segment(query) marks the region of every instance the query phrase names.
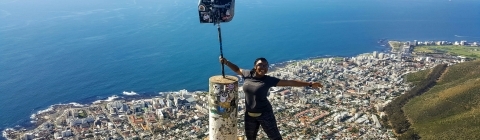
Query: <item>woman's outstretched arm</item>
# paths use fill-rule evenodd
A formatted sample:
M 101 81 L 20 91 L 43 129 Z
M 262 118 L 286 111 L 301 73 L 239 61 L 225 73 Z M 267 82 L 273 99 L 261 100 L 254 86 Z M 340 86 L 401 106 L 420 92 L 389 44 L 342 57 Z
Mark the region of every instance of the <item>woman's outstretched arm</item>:
M 226 58 L 220 57 L 219 60 L 220 58 L 220 63 L 225 65 L 227 66 L 233 71 L 239 75 L 243 75 L 242 70 L 243 69 L 241 69 L 236 65 L 227 60 Z
M 302 87 L 311 86 L 313 88 L 321 88 L 324 86 L 321 83 L 317 82 L 307 82 L 295 80 L 280 80 L 277 84 L 277 86 L 285 86 Z

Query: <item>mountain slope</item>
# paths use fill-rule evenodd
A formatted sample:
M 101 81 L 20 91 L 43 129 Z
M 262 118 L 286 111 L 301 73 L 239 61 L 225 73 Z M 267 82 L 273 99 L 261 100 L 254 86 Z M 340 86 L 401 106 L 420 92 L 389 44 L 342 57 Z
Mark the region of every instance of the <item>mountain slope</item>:
M 471 62 L 467 62 L 448 67 L 444 74 L 440 78 L 435 86 L 425 93 L 412 99 L 405 105 L 403 109 L 412 126 L 422 139 L 480 139 L 480 110 L 480 61 L 473 61 Z

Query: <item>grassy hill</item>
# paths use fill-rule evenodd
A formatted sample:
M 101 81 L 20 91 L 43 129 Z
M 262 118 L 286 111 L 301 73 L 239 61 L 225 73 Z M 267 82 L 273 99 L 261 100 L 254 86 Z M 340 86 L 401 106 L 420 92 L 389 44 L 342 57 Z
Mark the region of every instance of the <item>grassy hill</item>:
M 426 79 L 428 75 L 431 71 L 431 69 L 426 69 L 428 70 L 423 70 L 413 73 L 409 73 L 411 74 L 406 75 L 406 79 L 407 81 L 413 83 L 411 84 L 416 85 L 420 83 L 421 81 Z
M 472 61 L 448 67 L 444 74 L 440 77 L 435 86 L 425 93 L 410 100 L 403 108 L 405 114 L 411 124 L 411 127 L 419 134 L 422 139 L 480 139 L 480 61 Z M 414 74 L 408 75 L 412 78 L 406 78 L 414 82 L 424 79 L 424 74 Z M 420 72 L 425 74 L 425 71 Z
M 459 46 L 449 45 L 447 46 L 418 46 L 414 48 L 414 52 L 419 53 L 446 53 L 455 56 L 463 56 L 469 58 L 480 58 L 480 47 L 466 46 Z

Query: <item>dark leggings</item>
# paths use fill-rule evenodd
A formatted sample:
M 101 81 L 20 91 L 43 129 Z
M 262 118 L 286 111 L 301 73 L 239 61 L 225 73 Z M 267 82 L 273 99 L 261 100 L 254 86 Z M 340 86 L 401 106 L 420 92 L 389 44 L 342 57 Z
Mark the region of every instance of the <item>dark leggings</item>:
M 252 117 L 247 114 L 249 113 L 245 113 L 245 134 L 247 138 L 247 140 L 255 140 L 257 136 L 257 134 L 259 130 L 259 126 L 261 125 L 263 130 L 268 136 L 271 140 L 282 140 L 282 136 L 280 135 L 279 130 L 277 126 L 275 117 L 272 111 L 268 112 L 266 112 L 262 113 L 262 115 L 258 117 Z

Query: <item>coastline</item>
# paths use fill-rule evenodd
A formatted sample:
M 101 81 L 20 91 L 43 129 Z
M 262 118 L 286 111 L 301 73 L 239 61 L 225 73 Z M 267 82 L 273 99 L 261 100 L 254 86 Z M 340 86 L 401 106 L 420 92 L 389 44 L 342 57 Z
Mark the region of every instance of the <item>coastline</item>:
M 48 131 L 41 128 L 44 128 L 39 126 L 50 127 L 54 121 L 56 125 L 63 125 L 58 123 L 60 123 L 54 119 L 64 115 L 66 111 L 76 110 L 81 112 L 81 110 L 90 109 L 88 110 L 101 111 L 96 114 L 102 116 L 103 107 L 110 106 L 114 103 L 118 103 L 118 101 L 123 103 L 128 102 L 129 106 L 133 104 L 137 104 L 139 102 L 155 102 L 166 97 L 170 97 L 170 93 L 177 94 L 181 94 L 182 98 L 184 93 L 198 97 L 206 94 L 202 94 L 209 90 L 200 90 L 189 92 L 185 89 L 177 91 L 157 92 L 144 92 L 139 94 L 133 91 L 124 91 L 123 94 L 117 95 L 119 94 L 114 95 L 104 98 L 100 99 L 97 96 L 95 101 L 85 99 L 81 102 L 63 103 L 51 105 L 46 109 L 40 110 L 30 116 L 30 122 L 24 122 L 23 125 L 18 125 L 13 128 L 7 128 L 2 131 L 3 137 L 1 138 L 17 139 L 22 133 L 31 136 L 30 130 L 39 131 Z M 276 72 L 281 72 L 283 77 L 283 72 L 292 72 L 292 68 L 298 70 L 294 70 L 293 75 L 300 76 L 294 73 L 298 72 L 301 73 L 305 72 L 305 66 L 310 67 L 318 67 L 324 78 L 325 78 L 331 74 L 324 74 L 321 69 L 329 70 L 325 73 L 330 73 L 330 70 L 335 69 L 341 67 L 348 69 L 352 66 L 355 67 L 355 65 L 363 67 L 364 63 L 366 65 L 370 65 L 374 66 L 379 69 L 385 69 L 384 66 L 388 63 L 379 63 L 381 62 L 390 61 L 394 62 L 389 66 L 391 67 L 395 66 L 400 73 L 409 71 L 406 69 L 401 69 L 406 63 L 395 63 L 399 61 L 399 60 L 403 62 L 403 57 L 393 54 L 390 52 L 385 51 L 385 58 L 382 52 L 384 51 L 372 51 L 374 52 L 361 53 L 350 56 L 338 56 L 326 55 L 322 56 L 308 57 L 304 59 L 292 60 L 276 63 L 270 65 L 270 70 L 268 74 L 279 74 Z M 316 95 L 323 94 L 328 94 L 333 98 L 337 99 L 337 103 L 343 97 L 343 93 L 340 97 L 338 95 L 336 96 L 330 94 L 339 92 L 335 89 L 329 89 L 331 90 L 326 90 L 321 93 L 317 91 Z M 357 91 L 350 89 L 345 89 L 349 93 L 356 93 L 360 95 L 366 94 L 365 90 L 369 90 L 369 88 L 375 88 L 373 87 L 369 87 L 366 89 L 362 89 L 358 88 Z M 365 82 L 370 85 L 381 84 L 383 88 L 386 81 L 378 80 L 372 80 L 374 81 Z M 382 103 L 381 99 L 387 100 L 386 92 L 384 98 L 379 97 L 378 101 L 374 101 L 373 104 Z M 421 59 L 426 56 L 418 56 L 416 54 L 414 59 L 418 59 L 427 60 L 424 62 L 435 63 L 428 61 L 430 59 Z M 331 83 L 335 82 L 335 77 L 329 77 L 325 80 Z M 442 62 L 449 63 L 457 63 L 456 59 L 452 57 L 453 62 L 449 60 L 447 61 L 441 60 Z M 376 123 L 374 127 L 382 127 L 377 121 L 373 121 Z M 306 78 L 310 79 L 312 78 L 316 79 L 317 74 L 309 74 L 315 76 Z M 373 113 L 371 112 L 367 112 L 371 109 L 366 109 L 366 111 L 364 107 L 363 113 Z M 409 89 L 407 88 L 401 88 L 407 83 L 403 83 L 398 89 Z M 200 111 L 207 110 L 200 106 L 196 105 L 195 108 L 201 107 Z M 354 68 L 350 71 L 363 71 L 360 69 Z M 386 74 L 388 73 L 383 73 L 383 75 L 392 78 L 392 75 Z M 370 104 L 370 102 L 362 102 L 364 106 Z M 127 124 L 133 123 L 130 121 L 136 122 L 129 118 Z M 395 98 L 396 94 L 391 93 L 391 98 Z M 75 126 L 70 126 L 63 131 L 69 131 L 71 127 Z M 393 80 L 401 83 L 402 79 L 397 79 Z M 345 97 L 351 97 L 351 94 L 346 94 Z M 347 72 L 346 76 L 347 77 L 352 74 Z M 201 119 L 206 115 L 200 114 Z M 342 73 L 333 75 L 340 75 L 345 77 Z M 330 119 L 336 120 L 339 118 L 335 117 Z M 297 103 L 297 101 L 289 102 L 290 103 Z M 239 87 L 241 86 L 241 82 L 239 80 Z M 167 113 L 169 117 L 173 114 Z M 104 113 L 101 118 L 105 118 Z M 147 126 L 144 130 L 149 130 Z M 354 104 L 347 105 L 343 107 L 346 107 Z M 405 60 L 414 58 L 405 58 Z M 81 131 L 76 130 L 78 134 Z M 65 137 L 71 136 L 71 133 Z M 353 102 L 356 103 L 360 103 L 360 99 L 358 102 Z M 112 110 L 107 109 L 110 113 Z M 360 119 L 355 122 L 364 120 Z M 303 101 L 301 98 L 298 101 Z M 58 136 L 59 130 L 58 133 L 54 133 Z M 321 76 L 317 78 L 322 79 Z M 335 102 L 330 100 L 329 100 L 329 102 Z M 89 115 L 90 119 L 93 117 Z M 70 120 L 63 120 L 68 122 Z M 152 130 L 150 133 L 154 134 Z M 200 121 L 206 121 L 205 119 Z M 368 125 L 363 127 L 369 127 Z M 319 65 L 313 64 L 318 63 Z M 325 104 L 324 106 L 329 106 Z M 62 130 L 62 135 L 64 133 Z M 335 111 L 333 112 L 340 113 Z M 369 80 L 363 79 L 367 81 Z M 390 70 L 389 68 L 386 69 Z M 153 113 L 149 112 L 151 114 Z
M 72 106 L 73 107 L 83 107 L 95 104 L 117 100 L 123 100 L 128 101 L 144 99 L 150 99 L 150 98 L 162 96 L 163 93 L 168 93 L 177 92 L 179 91 L 168 91 L 156 92 L 150 91 L 152 92 L 143 92 L 139 94 L 138 93 L 132 94 L 114 94 L 107 97 L 99 98 L 100 97 L 95 97 L 84 99 L 78 101 L 67 103 L 60 103 L 51 105 L 45 108 L 42 108 L 38 110 L 33 110 L 29 120 L 20 121 L 13 127 L 0 128 L 2 132 L 8 129 L 32 129 L 38 126 L 37 120 L 35 120 L 36 116 L 40 115 L 44 113 L 53 112 L 59 108 Z M 361 53 L 351 56 L 342 56 L 328 55 L 308 57 L 303 59 L 291 60 L 286 61 L 272 64 L 269 65 L 270 69 L 269 73 L 275 72 L 284 68 L 291 64 L 298 62 L 307 61 L 313 60 L 314 61 L 321 59 L 335 58 L 343 58 L 361 56 L 370 54 L 373 52 L 364 52 L 366 53 Z M 401 41 L 393 40 L 385 40 L 389 46 L 382 45 L 380 42 L 378 45 L 383 47 L 381 49 L 377 50 L 378 52 L 393 53 L 394 45 L 391 43 L 402 43 Z M 194 91 L 192 92 L 205 92 L 209 89 L 202 89 Z M 1 140 L 4 137 L 0 137 Z
M 177 91 L 166 91 L 156 92 L 152 91 L 150 92 L 141 92 L 140 94 L 136 94 L 128 95 L 120 93 L 111 95 L 107 97 L 100 98 L 96 97 L 84 99 L 78 101 L 67 103 L 60 103 L 51 105 L 45 108 L 42 108 L 38 110 L 33 110 L 29 120 L 22 121 L 19 123 L 15 124 L 15 127 L 0 128 L 0 131 L 4 132 L 9 129 L 20 130 L 31 130 L 37 127 L 43 123 L 37 119 L 37 116 L 40 116 L 45 113 L 54 112 L 62 108 L 67 107 L 85 107 L 96 104 L 101 104 L 107 102 L 118 100 L 123 100 L 128 101 L 144 99 L 150 99 L 154 97 L 158 97 L 162 96 L 162 94 L 166 93 L 179 92 Z M 289 65 L 298 62 L 314 60 L 330 58 L 341 58 L 361 56 L 373 53 L 371 52 L 366 52 L 348 56 L 342 56 L 328 55 L 307 57 L 303 59 L 291 60 L 286 61 L 272 64 L 270 64 L 270 69 L 268 73 L 275 72 L 283 68 L 285 68 Z M 383 45 L 382 48 L 376 51 L 380 52 L 384 52 L 389 53 L 389 48 Z M 196 93 L 207 92 L 208 88 L 204 90 L 189 91 L 189 93 Z M 5 136 L 1 136 L 0 140 L 5 138 Z

